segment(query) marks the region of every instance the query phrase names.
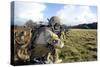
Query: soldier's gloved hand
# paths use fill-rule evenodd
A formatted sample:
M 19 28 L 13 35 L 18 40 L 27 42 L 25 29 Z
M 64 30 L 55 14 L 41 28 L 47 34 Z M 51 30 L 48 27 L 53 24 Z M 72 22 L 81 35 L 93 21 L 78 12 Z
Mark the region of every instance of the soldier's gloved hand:
M 58 44 L 58 40 L 53 40 L 52 45 L 57 45 Z

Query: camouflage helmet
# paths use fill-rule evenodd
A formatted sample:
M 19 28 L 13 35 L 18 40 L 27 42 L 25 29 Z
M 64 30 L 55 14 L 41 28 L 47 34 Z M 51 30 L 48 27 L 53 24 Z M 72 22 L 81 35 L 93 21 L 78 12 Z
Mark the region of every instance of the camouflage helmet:
M 56 24 L 61 25 L 60 18 L 58 16 L 54 16 L 50 18 L 49 23 L 51 25 L 55 25 Z

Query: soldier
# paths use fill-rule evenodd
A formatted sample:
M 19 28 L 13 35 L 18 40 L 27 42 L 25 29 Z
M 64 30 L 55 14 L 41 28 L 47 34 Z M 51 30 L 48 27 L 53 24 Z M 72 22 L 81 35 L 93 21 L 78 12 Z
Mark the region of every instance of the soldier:
M 64 39 L 63 38 L 61 35 L 65 33 L 63 32 L 64 30 L 61 25 L 61 22 L 59 17 L 58 16 L 54 16 L 50 18 L 50 21 L 48 18 L 49 24 L 49 26 L 54 33 L 57 34 L 60 39 Z M 58 55 L 60 51 L 59 48 L 54 48 L 52 53 L 54 54 L 54 63 L 59 63 L 63 61 L 60 59 L 59 60 L 59 55 Z M 55 40 L 55 42 L 56 42 L 56 41 Z
M 59 58 L 58 53 L 58 49 L 63 47 L 64 44 L 63 43 L 59 38 L 58 35 L 57 35 L 50 30 L 46 27 L 42 28 L 40 28 L 39 33 L 39 37 L 38 35 L 34 41 L 35 42 L 33 46 L 35 47 L 31 50 L 32 55 L 31 53 L 31 61 L 34 61 L 34 58 L 36 62 L 36 59 L 41 59 L 39 60 L 43 59 L 44 60 L 41 60 L 45 63 L 58 63 L 58 60 L 60 62 L 62 61 L 57 58 Z M 44 59 L 42 58 L 46 58 Z
M 60 51 L 59 48 L 62 48 L 64 44 L 63 43 L 60 39 L 61 31 L 61 25 L 59 17 L 55 16 L 54 16 L 49 20 L 49 24 L 48 27 L 41 27 L 37 29 L 34 33 L 36 35 L 33 35 L 32 42 L 31 53 L 31 57 L 30 58 L 32 59 L 30 59 L 33 64 L 33 60 L 34 61 L 41 63 L 40 61 L 42 61 L 44 63 L 59 63 L 63 60 L 59 59 L 59 55 L 58 55 Z M 32 48 L 33 47 L 35 48 Z
M 15 32 L 14 36 L 15 35 L 14 43 L 14 47 L 15 51 L 14 49 L 15 53 L 15 61 L 21 61 L 19 60 L 26 62 L 28 60 L 29 62 L 30 56 L 30 52 L 29 54 L 28 48 L 31 38 L 32 34 L 31 33 L 31 29 L 29 28 L 22 28 L 18 27 L 20 28 L 16 28 L 14 32 Z
M 49 20 L 49 24 L 48 26 L 50 27 L 43 27 L 37 28 L 34 32 L 34 29 L 32 32 L 30 28 L 28 31 L 27 31 L 23 29 L 22 30 L 24 31 L 20 32 L 20 36 L 18 33 L 19 36 L 17 37 L 16 35 L 16 42 L 20 43 L 21 41 L 21 44 L 23 43 L 22 42 L 25 43 L 25 44 L 21 45 L 19 50 L 18 49 L 17 54 L 18 58 L 24 61 L 25 61 L 29 60 L 30 62 L 30 63 L 34 64 L 34 63 L 38 64 L 37 63 L 41 64 L 48 63 L 59 63 L 63 60 L 59 59 L 59 55 L 58 55 L 60 50 L 58 49 L 61 48 L 62 48 L 64 44 L 63 43 L 61 39 L 60 41 L 61 31 L 61 25 L 59 17 L 55 16 L 54 16 Z M 25 34 L 30 33 L 27 35 Z

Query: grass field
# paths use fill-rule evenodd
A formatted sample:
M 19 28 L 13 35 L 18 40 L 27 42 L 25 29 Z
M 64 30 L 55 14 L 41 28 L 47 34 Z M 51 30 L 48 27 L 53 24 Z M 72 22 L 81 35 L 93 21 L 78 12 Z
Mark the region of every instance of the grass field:
M 63 60 L 63 63 L 68 62 L 74 62 L 89 61 L 93 61 L 97 60 L 97 30 L 93 29 L 70 29 L 69 31 L 65 33 L 64 38 L 63 40 L 65 44 L 64 48 L 61 49 L 60 58 L 64 59 Z

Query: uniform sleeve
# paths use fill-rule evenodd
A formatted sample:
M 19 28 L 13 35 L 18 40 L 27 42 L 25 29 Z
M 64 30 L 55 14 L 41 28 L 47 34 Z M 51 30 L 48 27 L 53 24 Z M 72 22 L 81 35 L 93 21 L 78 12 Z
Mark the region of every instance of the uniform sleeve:
M 64 32 L 61 32 L 61 36 L 60 37 L 61 41 L 65 42 L 66 38 L 66 36 Z

